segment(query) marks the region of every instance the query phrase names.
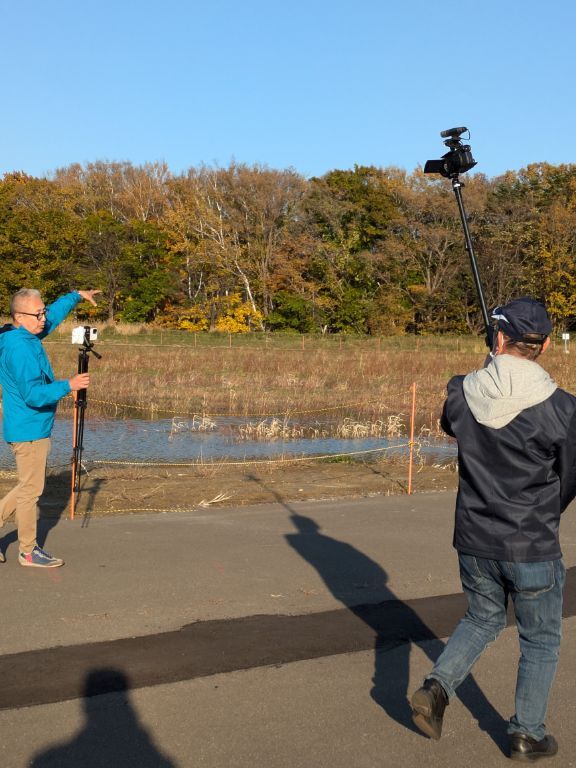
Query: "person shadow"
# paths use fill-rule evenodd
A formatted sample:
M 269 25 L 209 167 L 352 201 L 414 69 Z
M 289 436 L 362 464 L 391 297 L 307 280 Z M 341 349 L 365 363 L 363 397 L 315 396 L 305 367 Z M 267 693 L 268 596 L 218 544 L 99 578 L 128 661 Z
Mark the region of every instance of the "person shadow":
M 252 480 L 261 484 L 289 513 L 295 532 L 285 536 L 287 542 L 299 556 L 315 569 L 332 595 L 348 610 L 369 626 L 374 631 L 374 671 L 370 696 L 394 721 L 422 736 L 412 721 L 408 695 L 410 681 L 410 657 L 412 645 L 418 644 L 434 664 L 446 645 L 423 620 L 412 606 L 398 598 L 388 585 L 389 579 L 386 570 L 378 563 L 351 545 L 326 535 L 313 518 L 299 513 L 276 491 L 267 487 L 258 477 L 252 476 Z M 487 699 L 471 674 L 458 688 L 457 696 L 504 754 L 507 746 L 507 722 Z M 358 599 L 361 590 L 364 600 Z
M 156 747 L 152 738 L 140 722 L 129 698 L 130 683 L 126 675 L 120 670 L 113 668 L 98 668 L 89 672 L 84 682 L 83 699 L 86 721 L 83 727 L 69 742 L 53 746 L 33 757 L 29 765 L 34 768 L 108 768 L 115 766 L 126 768 L 177 768 L 176 764 Z M 104 698 L 101 694 L 113 694 Z
M 38 504 L 39 511 L 37 529 L 37 541 L 41 549 L 45 547 L 51 530 L 58 525 L 69 505 L 71 494 L 71 479 L 70 470 L 66 469 L 52 470 L 48 469 L 46 477 L 45 487 Z M 0 547 L 4 555 L 12 544 L 17 544 L 18 540 L 17 529 L 15 528 L 2 536 L 0 542 Z M 9 521 L 16 523 L 13 515 Z

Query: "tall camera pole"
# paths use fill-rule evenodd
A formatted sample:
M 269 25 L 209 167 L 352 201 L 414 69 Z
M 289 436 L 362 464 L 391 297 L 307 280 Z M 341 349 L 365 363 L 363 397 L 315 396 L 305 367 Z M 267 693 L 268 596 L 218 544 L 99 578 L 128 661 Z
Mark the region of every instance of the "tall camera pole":
M 76 504 L 80 490 L 80 478 L 84 431 L 85 413 L 87 402 L 87 389 L 85 388 L 77 391 L 74 395 L 73 451 L 72 456 L 70 519 L 74 519 Z M 79 350 L 78 369 L 79 374 L 87 373 L 89 365 L 89 354 L 91 353 L 99 360 L 102 356 L 95 351 L 89 337 L 90 328 L 85 326 L 84 341 Z
M 465 237 L 466 249 L 469 256 L 473 275 L 485 328 L 485 338 L 487 346 L 491 349 L 493 333 L 489 318 L 476 259 L 468 226 L 468 221 L 464 206 L 461 189 L 464 185 L 459 179 L 459 174 L 466 172 L 475 166 L 476 162 L 473 158 L 470 145 L 462 143 L 462 134 L 468 132 L 467 128 L 463 126 L 448 129 L 440 132 L 440 136 L 445 139 L 444 144 L 448 147 L 449 151 L 443 155 L 441 159 L 427 161 L 424 168 L 424 173 L 430 173 L 439 174 L 446 178 L 450 178 L 458 206 Z
M 464 232 L 466 248 L 469 256 L 474 280 L 478 295 L 482 315 L 484 323 L 486 344 L 491 350 L 492 346 L 492 327 L 490 323 L 489 317 L 481 282 L 477 261 L 475 255 L 468 225 L 467 215 L 465 209 L 461 190 L 464 185 L 459 179 L 459 175 L 455 174 L 451 176 L 452 186 L 457 202 Z

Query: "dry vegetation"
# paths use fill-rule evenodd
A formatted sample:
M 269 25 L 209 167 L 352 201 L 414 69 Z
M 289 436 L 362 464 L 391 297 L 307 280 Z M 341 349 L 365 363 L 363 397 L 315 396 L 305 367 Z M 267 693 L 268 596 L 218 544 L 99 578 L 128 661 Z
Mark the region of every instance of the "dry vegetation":
M 136 336 L 123 336 L 116 331 L 113 337 L 103 336 L 97 347 L 103 359 L 89 362 L 93 379 L 89 400 L 91 413 L 109 417 L 174 418 L 174 428 L 178 430 L 178 417 L 194 418 L 197 430 L 208 431 L 224 423 L 244 439 L 270 440 L 303 437 L 398 437 L 407 434 L 411 404 L 411 384 L 417 383 L 416 431 L 421 435 L 439 435 L 438 423 L 447 380 L 454 374 L 466 372 L 482 365 L 485 349 L 480 338 L 397 337 L 381 339 L 275 337 L 263 338 L 196 336 L 186 333 L 167 336 L 142 331 Z M 559 342 L 541 360 L 560 385 L 572 391 L 576 390 L 576 368 Z M 61 336 L 46 342 L 57 376 L 71 375 L 76 369 L 76 350 L 67 341 L 67 328 Z M 62 411 L 71 411 L 71 400 L 66 399 Z
M 230 429 L 237 428 L 243 439 L 273 439 L 295 437 L 395 437 L 406 433 L 410 410 L 412 381 L 417 385 L 417 428 L 435 434 L 447 378 L 454 373 L 472 368 L 482 356 L 482 342 L 463 343 L 453 339 L 444 349 L 424 340 L 350 340 L 339 343 L 305 339 L 304 349 L 298 338 L 291 339 L 291 345 L 277 346 L 272 342 L 253 347 L 234 338 L 232 346 L 218 346 L 157 344 L 153 336 L 150 344 L 123 344 L 105 339 L 97 345 L 103 359 L 89 362 L 93 380 L 89 400 L 91 413 L 112 417 L 169 418 L 175 416 L 204 418 L 203 430 L 225 418 Z M 76 366 L 76 351 L 68 343 L 47 343 L 57 376 L 72 375 Z M 239 419 L 238 425 L 228 423 L 235 417 Z
M 89 362 L 94 381 L 89 396 L 89 413 L 105 417 L 171 418 L 173 432 L 191 429 L 202 432 L 229 428 L 246 441 L 324 437 L 405 437 L 409 423 L 412 382 L 417 384 L 416 430 L 420 437 L 437 434 L 446 383 L 450 377 L 482 365 L 485 349 L 481 339 L 406 337 L 375 339 L 289 337 L 249 338 L 160 334 L 144 330 L 134 336 L 104 335 L 97 347 L 103 358 Z M 406 457 L 376 455 L 347 460 L 234 467 L 216 462 L 184 468 L 157 467 L 132 469 L 93 467 L 85 478 L 80 505 L 81 514 L 242 504 L 281 499 L 323 498 L 406 492 L 407 476 Z M 456 487 L 454 459 L 436 464 L 416 458 L 414 490 L 447 490 Z M 558 342 L 541 360 L 562 387 L 576 391 L 576 361 Z M 46 344 L 58 376 L 69 376 L 76 370 L 77 354 L 66 332 Z M 54 499 L 64 509 L 69 472 L 52 479 Z M 61 412 L 71 414 L 71 399 L 66 397 Z M 7 488 L 11 479 L 1 481 Z

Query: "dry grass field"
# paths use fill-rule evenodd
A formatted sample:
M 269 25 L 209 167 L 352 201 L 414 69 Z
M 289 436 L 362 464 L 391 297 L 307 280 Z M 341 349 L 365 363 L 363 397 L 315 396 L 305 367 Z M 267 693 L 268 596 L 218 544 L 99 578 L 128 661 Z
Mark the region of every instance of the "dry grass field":
M 145 418 L 195 417 L 207 429 L 231 422 L 240 439 L 261 441 L 295 437 L 402 437 L 408 433 L 412 382 L 416 383 L 416 433 L 422 438 L 439 435 L 439 420 L 447 379 L 481 366 L 486 353 L 482 338 L 397 337 L 378 339 L 289 337 L 236 337 L 141 331 L 129 334 L 105 330 L 96 346 L 103 359 L 90 359 L 91 384 L 88 402 L 90 414 L 112 418 Z M 381 454 L 350 460 L 230 467 L 225 462 L 181 468 L 162 467 L 140 468 L 96 467 L 85 477 L 78 510 L 80 515 L 244 504 L 268 501 L 404 493 L 407 488 L 407 459 L 387 459 Z M 442 465 L 418 461 L 413 478 L 414 491 L 455 489 L 457 480 L 453 461 Z M 576 392 L 576 359 L 557 341 L 541 361 L 561 386 Z M 72 375 L 77 369 L 77 349 L 70 344 L 68 327 L 45 342 L 58 378 Z M 45 502 L 45 514 L 63 513 L 69 496 L 69 472 L 50 477 Z M 67 397 L 60 408 L 62 414 L 72 414 L 72 399 Z M 13 481 L 9 473 L 1 473 L 0 492 Z
M 250 337 L 199 335 L 182 332 L 103 335 L 96 346 L 103 359 L 91 359 L 90 407 L 93 412 L 110 417 L 165 418 L 173 416 L 194 416 L 210 420 L 239 417 L 238 430 L 247 439 L 273 439 L 277 437 L 337 436 L 342 437 L 401 435 L 407 433 L 412 383 L 416 383 L 416 430 L 436 434 L 447 380 L 454 375 L 482 366 L 486 348 L 480 338 L 398 337 L 370 339 L 284 336 Z M 68 329 L 45 342 L 58 377 L 72 375 L 77 369 L 77 351 L 68 341 Z M 557 342 L 541 360 L 562 387 L 576 391 L 576 364 Z M 71 409 L 70 400 L 62 406 Z
M 364 425 L 365 434 L 397 434 L 405 431 L 411 400 L 411 384 L 417 382 L 417 426 L 436 431 L 446 380 L 455 373 L 468 370 L 482 360 L 483 346 L 478 340 L 388 339 L 356 339 L 332 340 L 292 337 L 261 342 L 258 346 L 233 336 L 229 343 L 207 344 L 205 339 L 195 345 L 190 342 L 191 334 L 179 334 L 180 345 L 173 337 L 160 343 L 157 334 L 135 344 L 132 337 L 105 337 L 97 344 L 102 360 L 90 359 L 90 369 L 93 379 L 90 391 L 90 408 L 106 416 L 152 418 L 188 415 L 242 418 L 245 436 L 258 436 L 258 426 L 267 418 L 270 436 L 288 422 L 294 430 L 292 436 L 303 436 L 299 430 L 318 430 L 317 436 L 324 436 L 321 429 L 330 428 L 332 436 L 353 437 L 363 433 L 359 425 Z M 77 361 L 76 349 L 66 341 L 57 338 L 45 341 L 57 375 L 63 377 L 75 372 Z

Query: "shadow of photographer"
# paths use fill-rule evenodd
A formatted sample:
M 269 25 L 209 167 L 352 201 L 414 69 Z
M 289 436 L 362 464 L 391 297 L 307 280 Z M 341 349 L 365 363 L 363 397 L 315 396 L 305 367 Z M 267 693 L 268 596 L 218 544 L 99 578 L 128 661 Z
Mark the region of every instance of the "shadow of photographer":
M 33 768 L 108 768 L 115 765 L 124 768 L 176 768 L 176 764 L 159 750 L 148 732 L 139 721 L 138 716 L 129 698 L 130 683 L 126 675 L 120 670 L 112 668 L 93 669 L 86 677 L 83 692 L 85 724 L 77 734 L 68 742 L 56 745 L 33 757 L 29 765 Z
M 418 644 L 433 663 L 444 649 L 445 644 L 412 606 L 398 598 L 388 585 L 388 574 L 382 566 L 351 545 L 326 535 L 312 517 L 300 514 L 274 490 L 269 488 L 256 476 L 251 476 L 251 480 L 262 485 L 290 515 L 296 533 L 286 534 L 286 541 L 299 555 L 315 569 L 332 595 L 344 606 L 374 631 L 374 671 L 370 696 L 392 719 L 418 735 L 422 735 L 412 722 L 408 694 L 410 682 L 410 653 L 413 644 Z M 458 689 L 458 697 L 478 722 L 480 728 L 489 734 L 498 747 L 504 752 L 506 747 L 506 721 L 488 700 L 471 674 Z M 358 604 L 358 588 L 368 590 L 378 602 Z

